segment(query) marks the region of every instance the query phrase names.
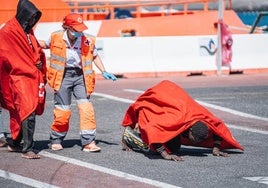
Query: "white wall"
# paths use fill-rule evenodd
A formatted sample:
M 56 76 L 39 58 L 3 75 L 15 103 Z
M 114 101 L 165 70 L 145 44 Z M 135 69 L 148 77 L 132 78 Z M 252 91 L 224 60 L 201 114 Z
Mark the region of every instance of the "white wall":
M 205 55 L 200 53 L 200 41 L 207 41 L 211 39 L 217 44 L 217 36 L 170 36 L 168 37 L 125 37 L 97 38 L 97 47 L 105 65 L 107 70 L 111 72 L 120 74 L 127 73 L 150 72 L 158 72 L 203 71 L 217 70 L 216 63 L 216 59 L 215 55 Z M 246 35 L 233 35 L 234 44 L 233 45 L 233 61 L 231 64 L 234 69 L 257 69 L 268 68 L 268 54 L 266 49 L 268 42 L 268 34 L 248 34 Z M 49 37 L 50 33 L 61 28 L 61 24 L 57 23 L 40 23 L 35 30 L 36 38 L 45 40 Z M 90 34 L 96 35 L 97 34 L 100 22 L 91 22 L 87 24 L 89 27 Z M 49 50 L 45 52 L 49 57 Z
M 217 36 L 177 36 L 175 37 L 148 37 L 126 38 L 98 38 L 98 46 L 104 50 L 101 53 L 102 58 L 108 70 L 112 72 L 119 73 L 147 72 L 151 72 L 190 71 L 188 72 L 197 71 L 204 71 L 217 70 L 216 61 L 216 55 L 200 55 L 200 48 L 199 39 L 213 39 L 217 45 Z M 233 45 L 233 61 L 231 64 L 233 69 L 237 69 L 241 70 L 246 69 L 257 69 L 268 68 L 268 55 L 266 47 L 268 40 L 268 35 L 264 34 L 255 34 L 253 35 L 233 35 L 234 44 Z
M 264 68 L 268 68 L 268 55 L 267 51 L 268 39 L 268 34 L 251 34 L 247 35 L 236 35 L 234 36 L 233 59 L 233 66 L 236 67 L 240 67 L 241 69 Z

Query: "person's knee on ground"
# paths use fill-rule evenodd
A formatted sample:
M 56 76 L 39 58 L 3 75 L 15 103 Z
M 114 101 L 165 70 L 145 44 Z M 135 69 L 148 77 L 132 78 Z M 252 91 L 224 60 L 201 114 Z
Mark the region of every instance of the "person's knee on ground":
M 123 132 L 122 135 L 122 149 L 125 150 L 130 151 L 128 150 L 140 151 L 145 153 L 149 153 L 150 152 L 150 148 L 149 147 L 146 143 L 142 141 L 140 133 L 138 128 L 136 126 L 133 130 L 130 126 L 126 127 L 125 127 Z

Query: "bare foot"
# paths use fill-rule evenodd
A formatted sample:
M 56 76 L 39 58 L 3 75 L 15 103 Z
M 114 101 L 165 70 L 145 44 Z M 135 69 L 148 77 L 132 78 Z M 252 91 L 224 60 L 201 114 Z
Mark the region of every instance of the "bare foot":
M 31 159 L 39 159 L 42 157 L 40 155 L 36 154 L 32 151 L 30 151 L 26 153 L 22 153 L 21 156 L 22 158 Z
M 6 147 L 8 144 L 5 137 L 1 137 L 0 140 L 0 147 Z
M 129 148 L 125 140 L 123 138 L 121 142 L 122 148 L 122 150 L 127 151 L 133 151 L 130 147 Z
M 8 145 L 8 151 L 11 152 L 22 152 L 22 146 L 10 145 Z

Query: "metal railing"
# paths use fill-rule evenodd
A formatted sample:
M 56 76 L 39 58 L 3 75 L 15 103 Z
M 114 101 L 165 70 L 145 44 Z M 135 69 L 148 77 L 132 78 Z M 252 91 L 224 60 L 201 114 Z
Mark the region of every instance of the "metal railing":
M 107 19 L 109 14 L 109 19 L 114 19 L 116 18 L 115 14 L 117 9 L 123 9 L 128 10 L 133 18 L 137 18 L 159 16 L 190 14 L 194 13 L 196 11 L 210 11 L 209 4 L 214 2 L 214 6 L 217 5 L 218 0 L 164 0 L 166 1 L 146 0 L 129 1 L 123 0 L 104 0 L 100 1 L 80 0 L 65 0 L 66 6 L 55 6 L 47 8 L 39 7 L 39 8 L 45 16 L 42 16 L 42 21 L 50 22 L 57 21 L 61 21 L 64 15 L 69 12 L 76 12 L 82 15 L 84 20 L 102 20 Z M 16 7 L 12 8 L 0 8 L 0 24 L 15 15 L 16 11 Z M 231 0 L 224 0 L 225 4 L 225 9 L 232 9 L 232 4 Z M 199 8 L 195 10 L 191 8 L 194 6 L 198 6 Z M 84 6 L 86 1 L 88 5 Z
M 195 10 L 189 8 L 191 5 L 198 4 L 200 8 L 195 11 L 209 11 L 209 3 L 217 3 L 219 0 L 180 0 L 152 1 L 154 0 L 144 1 L 140 0 L 133 2 L 132 0 L 130 3 L 126 0 L 124 4 L 122 0 L 120 4 L 118 1 L 100 1 L 99 4 L 94 4 L 85 6 L 80 4 L 86 1 L 72 0 L 66 0 L 65 2 L 70 4 L 71 12 L 77 12 L 83 15 L 83 18 L 87 20 L 102 19 L 106 19 L 109 13 L 109 19 L 115 19 L 115 11 L 118 9 L 122 9 L 129 10 L 132 15 L 132 17 L 136 18 L 156 16 L 178 15 L 191 13 Z M 225 9 L 232 9 L 232 5 L 231 0 L 225 0 Z M 158 7 L 158 11 L 143 11 L 154 7 Z

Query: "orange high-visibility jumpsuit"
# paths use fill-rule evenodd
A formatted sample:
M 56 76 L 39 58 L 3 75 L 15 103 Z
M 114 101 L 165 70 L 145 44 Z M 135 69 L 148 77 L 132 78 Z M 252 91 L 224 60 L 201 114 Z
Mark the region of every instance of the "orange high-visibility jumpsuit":
M 96 124 L 93 106 L 89 99 L 90 99 L 90 94 L 93 92 L 95 83 L 95 74 L 92 68 L 92 64 L 94 57 L 97 53 L 95 47 L 95 37 L 88 35 L 83 35 L 80 40 L 76 41 L 80 44 L 76 44 L 71 47 L 67 40 L 64 40 L 64 31 L 59 31 L 51 34 L 50 45 L 51 57 L 47 75 L 48 83 L 55 91 L 54 98 L 55 105 L 54 110 L 54 120 L 51 125 L 50 139 L 52 144 L 58 144 L 62 142 L 68 132 L 69 126 L 69 121 L 71 114 L 71 95 L 73 94 L 77 102 L 80 118 L 80 134 L 82 145 L 83 146 L 88 144 L 95 140 L 96 134 Z M 80 62 L 76 62 L 76 66 L 70 67 L 66 63 L 70 57 L 67 57 L 67 49 L 71 49 L 80 56 Z

